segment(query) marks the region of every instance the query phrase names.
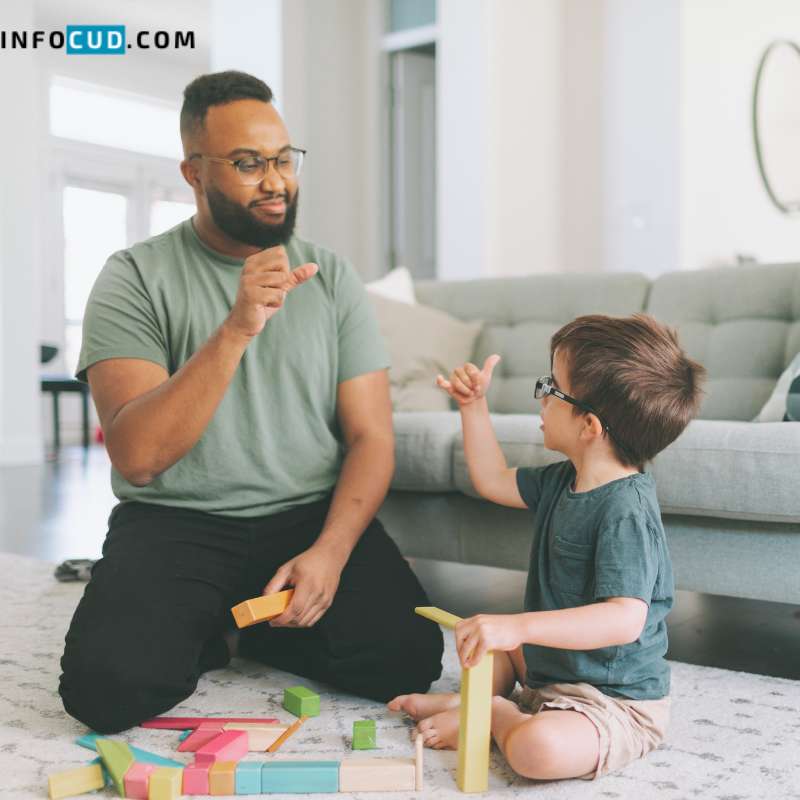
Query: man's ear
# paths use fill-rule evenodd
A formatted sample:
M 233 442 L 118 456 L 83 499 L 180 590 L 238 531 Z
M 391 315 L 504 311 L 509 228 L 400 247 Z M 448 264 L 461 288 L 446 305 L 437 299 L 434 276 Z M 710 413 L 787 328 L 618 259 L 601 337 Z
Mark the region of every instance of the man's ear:
M 180 164 L 180 169 L 183 176 L 187 183 L 196 191 L 202 193 L 202 185 L 199 178 L 199 173 L 197 163 L 195 160 L 185 159 Z

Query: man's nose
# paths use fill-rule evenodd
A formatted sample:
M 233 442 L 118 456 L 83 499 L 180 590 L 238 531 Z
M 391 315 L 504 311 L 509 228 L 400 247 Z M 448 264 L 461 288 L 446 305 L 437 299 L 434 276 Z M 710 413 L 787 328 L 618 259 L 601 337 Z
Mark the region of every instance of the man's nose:
M 283 177 L 278 170 L 274 161 L 269 161 L 266 166 L 266 170 L 263 178 L 260 184 L 262 191 L 277 193 L 286 193 L 286 183 Z

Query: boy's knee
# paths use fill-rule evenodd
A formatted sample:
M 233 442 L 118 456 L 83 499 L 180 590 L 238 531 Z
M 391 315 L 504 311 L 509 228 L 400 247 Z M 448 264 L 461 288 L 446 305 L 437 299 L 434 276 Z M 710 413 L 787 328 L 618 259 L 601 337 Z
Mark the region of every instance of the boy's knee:
M 534 718 L 522 723 L 508 734 L 505 743 L 505 756 L 512 769 L 518 774 L 527 778 L 544 780 L 553 778 L 556 766 L 563 756 L 564 744 L 563 739 L 559 739 L 552 727 L 542 723 L 540 719 Z

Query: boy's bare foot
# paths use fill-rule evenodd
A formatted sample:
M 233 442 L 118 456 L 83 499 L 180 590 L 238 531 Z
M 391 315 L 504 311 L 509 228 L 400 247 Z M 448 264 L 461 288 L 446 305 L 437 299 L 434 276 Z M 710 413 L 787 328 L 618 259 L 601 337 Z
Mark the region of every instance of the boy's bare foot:
M 402 711 L 416 721 L 422 720 L 440 712 L 458 707 L 460 703 L 460 695 L 456 693 L 436 693 L 432 694 L 417 694 L 401 695 L 388 702 L 387 707 L 393 711 Z
M 460 709 L 456 707 L 435 714 L 419 722 L 415 729 L 423 736 L 423 742 L 426 747 L 437 749 L 458 749 Z

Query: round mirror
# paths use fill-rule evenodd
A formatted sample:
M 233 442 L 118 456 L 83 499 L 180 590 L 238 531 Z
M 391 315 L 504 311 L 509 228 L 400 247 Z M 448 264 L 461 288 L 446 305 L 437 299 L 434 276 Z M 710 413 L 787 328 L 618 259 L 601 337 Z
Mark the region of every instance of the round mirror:
M 800 46 L 791 41 L 779 40 L 770 44 L 763 53 L 757 70 L 753 98 L 753 127 L 756 155 L 761 176 L 768 194 L 775 205 L 784 213 L 800 214 Z

